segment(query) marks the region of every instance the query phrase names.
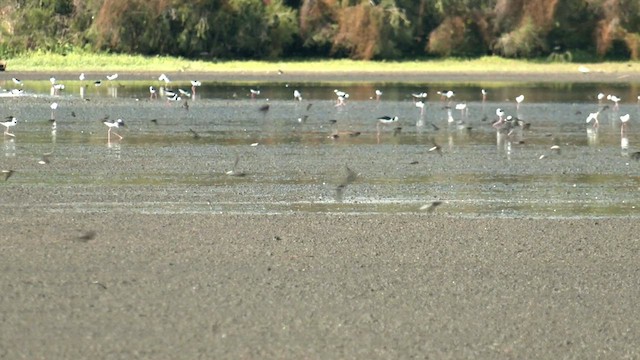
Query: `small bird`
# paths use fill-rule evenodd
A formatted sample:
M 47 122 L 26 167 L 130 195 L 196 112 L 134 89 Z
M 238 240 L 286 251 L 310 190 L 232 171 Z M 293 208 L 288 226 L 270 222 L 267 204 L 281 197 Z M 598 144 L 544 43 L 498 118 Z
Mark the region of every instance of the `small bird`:
M 488 93 L 485 89 L 481 89 L 482 101 L 483 102 L 485 102 L 487 97 Z
M 232 170 L 227 171 L 226 174 L 227 175 L 231 176 L 242 177 L 246 176 L 246 173 L 237 170 L 238 165 L 240 160 L 240 156 L 238 155 L 236 155 L 236 157 Z
M 257 109 L 264 114 L 265 114 L 269 111 L 270 107 L 270 105 L 269 104 L 266 104 L 262 105 Z
M 423 100 L 427 98 L 427 96 L 428 96 L 426 92 L 423 92 L 419 93 L 412 93 L 412 98 L 413 96 L 414 100 Z
M 78 236 L 77 236 L 73 239 L 74 241 L 83 242 L 87 242 L 94 239 L 96 235 L 96 232 L 94 231 L 84 231 L 83 233 Z
M 375 90 L 376 100 L 377 101 L 379 101 L 380 100 L 383 93 L 381 90 L 377 89 Z
M 189 128 L 189 131 L 192 135 L 195 140 L 196 140 L 200 139 L 200 135 L 195 131 L 193 129 Z
M 9 132 L 9 128 L 17 125 L 17 118 L 16 118 L 13 116 L 9 116 L 5 118 L 7 121 L 0 122 L 1 125 L 5 126 L 5 127 L 4 135 L 15 137 L 15 134 Z
M 254 98 L 258 96 L 259 94 L 260 96 L 261 91 L 258 89 L 250 89 L 250 94 L 251 98 Z
M 342 202 L 343 196 L 344 191 L 348 185 L 354 182 L 357 178 L 358 174 L 347 166 L 345 164 L 346 176 L 343 180 L 336 188 L 336 194 L 335 198 L 336 202 Z
M 519 109 L 520 104 L 523 102 L 525 97 L 522 94 L 520 95 L 515 98 L 516 102 L 517 103 L 516 108 Z
M 158 81 L 162 81 L 166 84 L 170 83 L 171 82 L 169 78 L 168 78 L 164 73 L 159 76 Z
M 2 170 L 2 172 L 4 175 L 4 181 L 6 181 L 13 175 L 15 171 L 13 170 Z
M 79 80 L 82 81 L 84 81 L 86 78 L 84 73 L 81 73 L 79 76 Z
M 50 104 L 51 114 L 50 120 L 55 121 L 55 109 L 56 111 L 58 107 L 58 103 L 56 102 L 54 102 Z
M 45 153 L 43 154 L 38 162 L 38 164 L 45 165 L 50 163 L 50 156 L 54 153 L 52 152 L 48 152 L 50 153 Z
M 149 86 L 150 99 L 156 99 L 157 97 L 157 91 L 155 87 L 153 86 Z
M 429 204 L 426 204 L 420 207 L 420 210 L 424 210 L 430 213 L 434 211 L 435 211 L 436 208 L 442 204 L 442 202 L 440 201 L 434 201 Z
M 124 127 L 125 125 L 124 121 L 122 119 L 118 119 L 114 121 L 106 121 L 102 122 L 108 127 L 108 142 L 110 142 L 110 138 L 112 131 L 113 128 L 117 128 Z M 112 132 L 120 139 L 124 138 L 123 137 L 115 132 Z
M 23 82 L 21 80 L 14 77 L 13 76 L 12 80 L 15 85 L 23 86 Z
M 118 74 L 116 72 L 115 74 L 109 75 L 106 76 L 107 80 L 112 81 L 118 78 Z
M 196 88 L 201 86 L 202 85 L 201 81 L 195 80 L 191 80 L 191 82 L 192 88 L 191 86 L 192 95 L 195 96 L 196 92 Z
M 440 155 L 441 156 L 443 155 L 442 151 L 442 147 L 438 144 L 432 139 L 431 141 L 432 145 L 433 146 L 428 149 L 428 152 L 434 152 L 434 151 Z
M 621 126 L 621 136 L 625 136 L 624 135 L 627 125 L 628 121 L 630 120 L 630 116 L 629 114 L 625 114 L 625 115 L 620 116 Z
M 293 100 L 302 101 L 302 96 L 299 90 L 294 90 L 293 94 L 294 98 L 295 99 Z

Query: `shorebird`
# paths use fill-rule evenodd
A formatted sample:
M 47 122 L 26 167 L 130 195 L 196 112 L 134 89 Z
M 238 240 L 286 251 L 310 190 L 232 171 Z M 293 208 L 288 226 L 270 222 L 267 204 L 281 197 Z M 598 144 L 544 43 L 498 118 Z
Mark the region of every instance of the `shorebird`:
M 520 104 L 524 101 L 524 95 L 520 94 L 522 95 L 520 95 L 515 98 L 517 105 L 516 104 L 516 109 L 519 109 Z
M 578 71 L 583 74 L 587 74 L 591 72 L 591 70 L 587 67 L 583 65 L 581 65 L 578 67 Z
M 81 73 L 79 76 L 79 80 L 82 81 L 84 81 L 86 78 L 84 73 Z
M 184 90 L 179 88 L 178 91 L 181 95 L 187 97 L 191 97 L 191 93 L 188 92 Z
M 107 80 L 112 81 L 118 78 L 118 74 L 116 72 L 115 74 L 109 75 L 106 76 Z
M 149 86 L 150 99 L 156 99 L 157 97 L 157 91 L 155 87 L 153 86 Z
M 627 124 L 630 119 L 630 115 L 629 114 L 625 114 L 625 115 L 620 116 L 621 126 L 621 136 L 625 132 Z
M 13 76 L 12 80 L 15 85 L 23 86 L 23 82 L 20 80 L 14 77 Z
M 238 165 L 240 158 L 239 154 L 238 156 L 237 154 L 236 157 L 232 170 L 227 171 L 226 174 L 226 175 L 239 177 L 243 177 L 247 174 L 245 173 L 237 170 Z
M 255 98 L 256 96 L 260 95 L 261 91 L 258 89 L 250 89 L 250 94 L 251 98 Z
M 598 103 L 599 105 L 601 104 L 603 99 L 605 98 L 605 94 L 603 93 L 598 93 L 597 96 Z
M 426 204 L 420 207 L 420 210 L 424 210 L 430 213 L 434 211 L 435 211 L 436 207 L 440 206 L 443 203 L 440 201 L 434 201 L 429 204 Z
M 425 102 L 421 100 L 419 100 L 415 102 L 415 106 L 420 109 L 420 115 L 423 115 L 424 113 Z
M 293 92 L 294 100 L 301 101 L 302 101 L 302 96 L 299 90 L 294 90 Z
M 432 146 L 428 149 L 428 152 L 435 152 L 439 154 L 441 156 L 443 155 L 441 146 L 434 141 L 436 140 L 431 139 Z
M 12 176 L 15 171 L 10 169 L 8 170 L 2 170 L 2 172 L 4 175 L 4 181 L 6 181 Z
M 191 84 L 192 86 L 191 88 L 193 96 L 195 96 L 196 92 L 196 88 L 201 86 L 202 85 L 201 81 L 193 80 L 191 80 Z
M 487 97 L 487 93 L 488 94 L 486 90 L 485 89 L 481 89 L 482 101 L 483 102 L 485 102 Z
M 162 81 L 166 84 L 169 84 L 171 82 L 169 78 L 163 73 L 164 74 L 162 74 L 158 77 L 158 81 Z
M 426 92 L 423 92 L 419 93 L 413 93 L 411 94 L 414 99 L 414 101 L 418 101 L 423 100 L 427 98 L 427 94 Z
M 9 128 L 17 125 L 17 118 L 13 116 L 10 116 L 6 117 L 6 119 L 7 121 L 0 122 L 1 125 L 5 126 L 4 136 L 5 135 L 15 137 L 15 134 L 9 132 Z
M 113 128 L 117 128 L 124 127 L 125 125 L 124 121 L 122 119 L 118 119 L 114 121 L 106 121 L 102 122 L 108 127 L 108 142 L 110 142 L 110 136 Z M 122 139 L 122 136 L 118 134 L 115 132 L 112 133 L 120 138 L 118 139 Z
M 458 103 L 457 105 L 456 103 L 455 109 L 460 111 L 461 113 L 461 118 L 464 118 L 467 114 L 468 108 L 466 103 Z
M 350 98 L 349 97 L 349 94 L 343 91 L 336 89 L 334 89 L 334 93 L 336 94 L 337 98 L 336 107 L 338 106 L 342 106 L 346 105 L 346 99 Z
M 440 95 L 442 100 L 444 100 L 446 97 L 447 100 L 451 100 L 451 98 L 455 96 L 455 92 L 451 90 L 442 90 L 444 91 L 439 91 L 436 93 Z
M 336 202 L 342 202 L 343 197 L 343 193 L 346 187 L 357 179 L 358 174 L 347 166 L 345 164 L 346 176 L 340 183 L 336 188 L 336 194 L 335 198 Z
M 379 101 L 383 93 L 381 90 L 377 89 L 375 90 L 376 100 L 377 101 Z
M 612 94 L 609 95 L 608 94 L 606 98 L 614 103 L 614 107 L 612 107 L 616 110 L 619 109 L 619 103 L 621 100 L 622 99 L 618 97 L 615 95 L 610 95 Z
M 58 107 L 58 103 L 56 102 L 54 102 L 50 104 L 51 113 L 50 120 L 53 123 L 52 126 L 55 131 L 56 126 L 55 111 Z

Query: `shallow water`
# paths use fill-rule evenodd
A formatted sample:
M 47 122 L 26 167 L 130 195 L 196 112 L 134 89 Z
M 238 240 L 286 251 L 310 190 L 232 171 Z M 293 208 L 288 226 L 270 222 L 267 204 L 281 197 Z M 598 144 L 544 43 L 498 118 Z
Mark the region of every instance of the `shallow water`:
M 17 116 L 20 124 L 11 130 L 17 137 L 4 136 L 1 168 L 16 171 L 0 188 L 4 208 L 34 207 L 52 211 L 114 211 L 156 213 L 191 213 L 214 212 L 260 213 L 309 212 L 349 214 L 372 213 L 414 213 L 433 201 L 443 202 L 433 213 L 459 216 L 562 217 L 637 216 L 640 163 L 628 155 L 637 151 L 639 108 L 635 100 L 640 92 L 634 84 L 492 84 L 486 102 L 482 101 L 478 84 L 426 84 L 419 88 L 414 84 L 358 84 L 340 88 L 351 93 L 345 106 L 336 107 L 332 84 L 203 84 L 195 99 L 176 102 L 149 99 L 148 83 L 138 81 L 89 86 L 80 94 L 80 82 L 71 82 L 61 94 L 50 94 L 48 82 L 25 84 L 25 96 L 0 98 L 4 114 Z M 497 107 L 531 124 L 530 129 L 498 135 L 492 125 Z M 585 122 L 586 116 L 600 108 L 595 97 L 598 92 L 613 92 L 624 99 L 617 110 L 612 107 L 601 114 L 597 130 Z M 449 104 L 434 92 L 445 87 L 457 90 L 452 104 L 467 103 L 468 114 L 444 107 Z M 106 117 L 126 120 L 127 128 L 114 130 L 125 138 L 107 140 L 107 130 L 102 119 Z M 411 92 L 427 91 L 430 95 L 423 115 L 413 104 Z M 335 188 L 347 178 L 346 165 L 358 175 L 344 190 L 340 200 Z M 383 115 L 399 116 L 399 123 L 377 128 L 376 118 Z M 630 113 L 631 121 L 622 134 L 619 115 Z M 292 100 L 293 88 L 302 90 L 303 102 Z M 517 110 L 513 97 L 523 93 L 526 99 Z M 246 176 L 227 176 L 237 157 L 239 161 L 235 171 Z M 38 164 L 42 154 L 51 152 L 49 164 Z M 261 94 L 254 99 L 249 96 L 249 88 L 260 88 Z M 377 87 L 385 92 L 378 102 L 373 93 Z M 428 150 L 436 144 L 442 147 L 442 154 Z M 57 130 L 52 131 L 51 117 L 56 119 Z M 52 102 L 60 104 L 56 111 L 49 109 Z M 560 153 L 550 150 L 553 144 L 560 146 Z M 0 84 L 4 89 L 12 86 L 6 82 Z M 268 111 L 258 109 L 268 103 Z

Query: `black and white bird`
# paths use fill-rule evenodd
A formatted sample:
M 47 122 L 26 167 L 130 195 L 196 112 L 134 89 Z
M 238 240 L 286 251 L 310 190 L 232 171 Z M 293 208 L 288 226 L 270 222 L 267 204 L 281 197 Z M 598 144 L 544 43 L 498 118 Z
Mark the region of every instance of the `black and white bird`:
M 4 126 L 6 128 L 4 132 L 4 135 L 15 137 L 15 134 L 9 132 L 9 128 L 17 125 L 17 118 L 13 116 L 9 116 L 5 118 L 7 121 L 0 122 L 0 124 Z
M 120 118 L 114 121 L 106 121 L 102 122 L 108 127 L 108 140 L 110 143 L 110 137 L 113 129 L 116 128 L 124 127 L 125 125 L 124 121 Z M 115 132 L 112 133 L 117 136 L 120 139 L 124 138 L 123 137 Z
M 112 81 L 117 79 L 118 78 L 118 74 L 116 72 L 115 74 L 109 75 L 106 76 L 107 80 Z
M 293 94 L 294 98 L 294 100 L 301 101 L 302 101 L 302 96 L 299 90 L 295 89 L 297 90 L 294 90 Z

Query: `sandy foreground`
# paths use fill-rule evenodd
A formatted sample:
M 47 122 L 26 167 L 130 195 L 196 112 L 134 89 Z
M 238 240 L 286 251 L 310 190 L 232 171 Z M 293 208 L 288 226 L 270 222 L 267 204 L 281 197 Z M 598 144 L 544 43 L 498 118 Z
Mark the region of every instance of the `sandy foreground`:
M 0 359 L 50 359 L 93 358 L 98 359 L 257 358 L 324 359 L 351 358 L 636 358 L 640 355 L 639 258 L 638 223 L 627 219 L 526 219 L 456 218 L 436 213 L 409 215 L 343 215 L 309 214 L 273 215 L 158 215 L 123 213 L 54 213 L 37 210 L 22 210 L 4 214 L 0 258 Z
M 295 214 L 265 215 L 201 214 L 145 214 L 138 211 L 106 212 L 58 212 L 42 204 L 36 208 L 18 207 L 14 211 L 4 203 L 0 247 L 0 359 L 342 359 L 471 358 L 475 359 L 640 358 L 640 235 L 640 223 L 630 218 L 593 219 L 461 218 L 439 213 L 359 215 Z M 47 79 L 44 74 L 21 76 Z M 69 203 L 84 201 L 80 194 Z

